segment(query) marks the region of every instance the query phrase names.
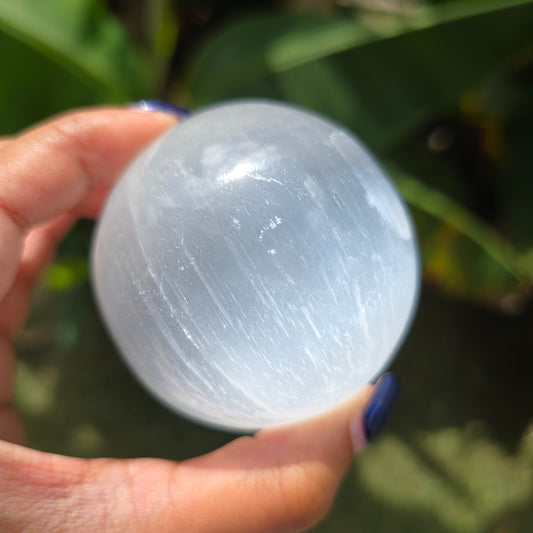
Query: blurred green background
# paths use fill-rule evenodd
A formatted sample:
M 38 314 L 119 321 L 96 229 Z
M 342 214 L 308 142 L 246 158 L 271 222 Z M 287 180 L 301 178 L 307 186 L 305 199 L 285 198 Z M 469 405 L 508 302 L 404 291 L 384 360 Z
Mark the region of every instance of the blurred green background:
M 0 0 L 0 134 L 10 134 L 50 115 L 77 106 L 131 102 L 142 97 L 160 98 L 193 109 L 223 99 L 251 96 L 290 101 L 318 111 L 349 127 L 366 143 L 389 170 L 413 212 L 421 243 L 425 279 L 419 311 L 411 333 L 392 368 L 403 384 L 400 402 L 384 435 L 358 458 L 348 473 L 330 515 L 313 531 L 379 533 L 530 533 L 533 529 L 533 213 L 533 2 L 521 0 L 464 0 L 459 2 L 412 0 L 288 0 L 251 2 L 204 0 L 48 0 Z M 182 459 L 211 450 L 234 437 L 190 423 L 167 411 L 144 392 L 127 371 L 105 333 L 92 300 L 87 263 L 92 224 L 84 220 L 66 237 L 36 296 L 32 315 L 18 342 L 20 357 L 16 402 L 27 424 L 30 444 L 44 450 L 82 456 L 151 456 Z

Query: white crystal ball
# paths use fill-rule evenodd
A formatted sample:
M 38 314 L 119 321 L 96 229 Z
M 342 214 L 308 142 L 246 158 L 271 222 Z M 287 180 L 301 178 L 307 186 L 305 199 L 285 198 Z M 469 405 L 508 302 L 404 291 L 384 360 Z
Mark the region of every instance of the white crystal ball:
M 263 102 L 242 102 L 217 106 L 195 114 L 163 136 L 133 163 L 113 191 L 101 217 L 93 250 L 93 278 L 98 302 L 114 340 L 138 379 L 159 399 L 182 414 L 219 428 L 244 431 L 295 421 L 323 412 L 342 402 L 384 370 L 405 334 L 416 304 L 419 282 L 416 236 L 406 208 L 385 173 L 352 134 L 332 122 L 290 106 Z

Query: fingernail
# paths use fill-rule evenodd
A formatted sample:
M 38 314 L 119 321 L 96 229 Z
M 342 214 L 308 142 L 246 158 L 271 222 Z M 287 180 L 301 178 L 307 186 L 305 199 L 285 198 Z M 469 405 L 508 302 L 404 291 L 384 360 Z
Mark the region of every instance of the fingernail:
M 167 102 L 160 101 L 156 100 L 144 99 L 136 102 L 132 105 L 137 109 L 142 111 L 151 112 L 159 112 L 168 113 L 176 115 L 182 119 L 187 117 L 192 113 L 186 109 Z
M 390 373 L 386 373 L 379 379 L 374 388 L 373 393 L 363 412 L 363 429 L 367 442 L 371 442 L 376 438 L 388 421 L 390 414 L 398 396 L 399 386 L 398 380 Z

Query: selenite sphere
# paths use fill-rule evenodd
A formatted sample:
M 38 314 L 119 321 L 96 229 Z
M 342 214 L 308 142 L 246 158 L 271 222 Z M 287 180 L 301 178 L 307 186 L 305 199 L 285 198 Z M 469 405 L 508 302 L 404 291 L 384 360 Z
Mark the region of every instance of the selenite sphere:
M 325 411 L 347 399 L 384 369 L 409 327 L 417 299 L 419 275 L 416 239 L 407 210 L 385 173 L 351 133 L 329 121 L 290 106 L 264 102 L 238 102 L 213 107 L 193 115 L 159 139 L 132 164 L 111 194 L 99 224 L 93 250 L 93 278 L 98 302 L 114 340 L 138 379 L 161 401 L 193 419 L 221 428 L 244 431 L 295 421 Z

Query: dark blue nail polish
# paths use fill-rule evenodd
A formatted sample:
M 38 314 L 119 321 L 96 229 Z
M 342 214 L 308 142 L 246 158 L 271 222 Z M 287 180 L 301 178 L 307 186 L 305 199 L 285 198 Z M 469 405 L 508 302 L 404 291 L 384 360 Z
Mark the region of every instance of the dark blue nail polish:
M 192 113 L 186 109 L 167 102 L 164 102 L 156 100 L 143 99 L 135 103 L 136 107 L 144 111 L 169 113 L 177 115 L 181 118 L 187 117 Z
M 399 386 L 398 380 L 390 373 L 385 373 L 378 381 L 375 386 L 373 394 L 364 410 L 363 417 L 364 430 L 368 442 L 375 439 L 385 425 L 388 419 L 396 400 L 398 394 Z

